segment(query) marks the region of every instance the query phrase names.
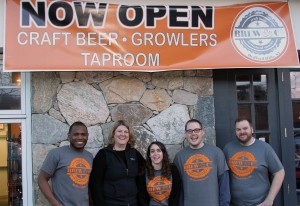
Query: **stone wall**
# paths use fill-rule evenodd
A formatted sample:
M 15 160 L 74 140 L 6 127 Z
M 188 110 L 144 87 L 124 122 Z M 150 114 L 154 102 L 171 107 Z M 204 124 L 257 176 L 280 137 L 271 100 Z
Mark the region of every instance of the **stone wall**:
M 212 70 L 189 70 L 187 71 L 180 71 L 149 73 L 137 72 L 40 72 L 32 73 L 32 142 L 33 160 L 34 192 L 36 205 L 48 205 L 36 184 L 36 178 L 43 161 L 48 151 L 56 147 L 68 144 L 67 137 L 69 126 L 74 122 L 80 120 L 88 126 L 89 138 L 86 148 L 95 155 L 99 149 L 107 145 L 108 134 L 113 123 L 121 118 L 131 125 L 137 140 L 137 149 L 144 155 L 149 144 L 156 139 L 165 144 L 172 160 L 177 151 L 187 144 L 184 138 L 184 123 L 192 117 L 199 119 L 203 124 L 206 133 L 205 142 L 215 144 L 213 92 Z

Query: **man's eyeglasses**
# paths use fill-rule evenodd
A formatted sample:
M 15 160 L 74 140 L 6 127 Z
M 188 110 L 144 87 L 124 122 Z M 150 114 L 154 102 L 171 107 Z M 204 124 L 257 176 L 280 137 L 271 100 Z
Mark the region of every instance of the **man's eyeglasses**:
M 192 134 L 194 131 L 194 133 L 198 133 L 203 129 L 201 128 L 197 128 L 193 130 L 190 129 L 185 131 L 187 132 L 185 133 Z

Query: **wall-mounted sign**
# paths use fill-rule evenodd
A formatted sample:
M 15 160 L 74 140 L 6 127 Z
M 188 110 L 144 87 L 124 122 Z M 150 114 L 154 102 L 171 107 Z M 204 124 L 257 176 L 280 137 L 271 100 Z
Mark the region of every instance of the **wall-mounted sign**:
M 50 1 L 6 0 L 6 22 L 4 60 L 4 71 L 107 71 L 111 70 L 134 71 L 151 71 L 216 68 L 237 68 L 292 67 L 298 65 L 298 57 L 295 45 L 288 4 L 287 2 L 272 2 L 240 4 L 220 7 L 193 5 L 180 6 L 172 5 L 120 5 L 89 1 Z

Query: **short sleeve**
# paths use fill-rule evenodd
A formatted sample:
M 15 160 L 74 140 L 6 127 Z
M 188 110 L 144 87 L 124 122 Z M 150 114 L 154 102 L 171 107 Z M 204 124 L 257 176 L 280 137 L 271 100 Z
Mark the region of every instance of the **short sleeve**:
M 222 150 L 218 148 L 217 149 L 218 153 L 217 151 L 218 156 L 217 154 L 218 170 L 218 176 L 222 175 L 224 172 L 228 170 L 228 166 L 227 165 L 225 156 Z
M 57 167 L 59 160 L 59 152 L 55 149 L 53 150 L 51 150 L 47 155 L 45 159 L 41 168 L 41 170 L 47 173 L 52 176 L 54 173 Z
M 267 157 L 267 162 L 268 160 L 267 164 L 268 162 L 269 171 L 273 174 L 277 172 L 283 168 L 283 166 L 277 155 L 271 146 L 267 144 L 268 149 L 266 153 Z

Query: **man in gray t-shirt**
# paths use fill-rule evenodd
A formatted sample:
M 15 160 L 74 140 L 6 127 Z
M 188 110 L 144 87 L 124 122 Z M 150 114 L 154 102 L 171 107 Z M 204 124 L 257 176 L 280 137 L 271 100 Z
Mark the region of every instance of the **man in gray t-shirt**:
M 68 135 L 68 138 L 70 142 L 70 146 L 66 146 L 54 149 L 49 152 L 42 166 L 38 179 L 38 183 L 39 187 L 51 205 L 80 206 L 89 206 L 88 185 L 89 177 L 91 170 L 93 158 L 92 154 L 85 150 L 84 147 L 86 145 L 88 137 L 88 132 L 86 126 L 81 122 L 76 122 L 71 125 Z M 48 182 L 51 177 L 52 190 Z
M 201 122 L 195 119 L 191 119 L 185 124 L 186 138 L 189 143 L 188 147 L 184 148 L 176 154 L 174 161 L 181 175 L 183 186 L 183 197 L 185 206 L 195 206 L 199 205 L 210 206 L 228 206 L 230 201 L 229 180 L 228 168 L 226 162 L 223 152 L 216 146 L 204 144 L 203 140 L 204 132 Z
M 264 142 L 256 139 L 253 136 L 253 128 L 251 122 L 245 119 L 236 119 L 236 134 L 237 140 L 230 142 L 224 147 L 224 151 L 230 171 L 230 177 L 231 200 L 234 206 L 272 206 L 275 198 L 282 184 L 284 177 L 284 169 L 279 159 L 271 146 Z M 269 173 L 271 173 L 274 177 L 271 185 L 269 179 Z

